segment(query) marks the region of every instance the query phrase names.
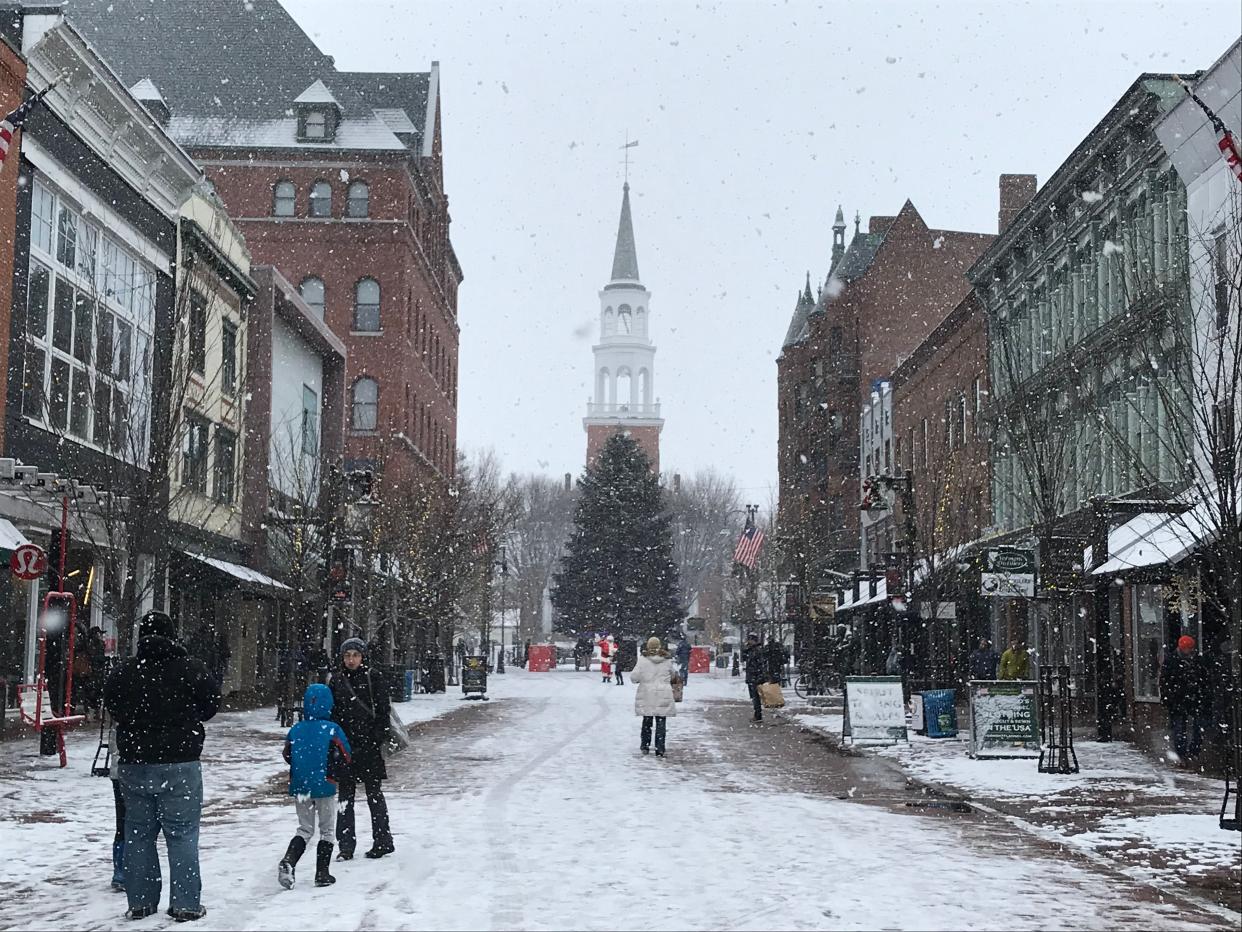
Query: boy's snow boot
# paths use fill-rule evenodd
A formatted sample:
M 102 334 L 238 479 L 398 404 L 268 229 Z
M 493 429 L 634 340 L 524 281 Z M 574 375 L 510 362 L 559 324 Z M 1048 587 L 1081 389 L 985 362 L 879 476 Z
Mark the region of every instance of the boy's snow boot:
M 283 889 L 291 889 L 295 882 L 295 866 L 306 849 L 306 840 L 300 836 L 296 835 L 290 841 L 287 850 L 278 867 L 278 882 Z
M 124 841 L 114 841 L 112 850 L 113 868 L 113 873 L 111 883 L 112 890 L 115 892 L 125 892 L 125 880 L 123 863 L 124 845 Z
M 318 842 L 316 871 L 314 883 L 317 887 L 330 885 L 335 883 L 335 878 L 328 872 L 334 846 L 332 842 L 322 840 Z

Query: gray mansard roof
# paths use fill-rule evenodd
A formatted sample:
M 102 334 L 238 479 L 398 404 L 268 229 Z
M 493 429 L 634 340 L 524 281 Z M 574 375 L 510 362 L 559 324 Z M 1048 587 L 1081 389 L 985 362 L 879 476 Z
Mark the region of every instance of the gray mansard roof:
M 333 58 L 321 51 L 277 0 L 108 0 L 65 0 L 65 14 L 129 87 L 147 78 L 159 89 L 171 113 L 170 133 L 184 145 L 351 149 L 411 149 L 421 154 L 428 122 L 431 73 L 369 73 L 337 71 Z M 341 121 L 335 141 L 324 143 L 297 142 L 294 103 L 318 79 L 341 108 Z M 405 111 L 405 121 L 391 111 Z
M 828 282 L 835 280 L 840 284 L 823 288 L 816 302 L 809 301 L 809 291 L 797 302 L 782 348 L 787 348 L 803 341 L 809 336 L 811 316 L 824 313 L 827 306 L 839 292 L 839 286 L 843 286 L 862 276 L 870 267 L 885 236 L 883 232 L 870 233 L 856 233 L 841 259 L 829 272 Z

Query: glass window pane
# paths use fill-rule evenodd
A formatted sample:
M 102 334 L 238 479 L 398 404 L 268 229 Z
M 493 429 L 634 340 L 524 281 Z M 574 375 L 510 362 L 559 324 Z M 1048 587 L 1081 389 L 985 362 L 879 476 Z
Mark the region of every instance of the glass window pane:
M 312 217 L 329 217 L 331 213 L 331 185 L 325 181 L 315 182 L 312 189 L 310 201 L 310 212 Z
M 77 252 L 78 216 L 69 207 L 61 206 L 58 221 L 57 254 L 57 260 L 66 267 L 71 269 L 75 267 Z
M 129 380 L 131 376 L 131 367 L 133 332 L 132 326 L 128 323 L 118 319 L 113 359 L 113 374 L 116 379 L 123 381 Z
M 29 336 L 46 339 L 48 320 L 48 304 L 51 287 L 51 274 L 48 268 L 38 263 L 32 263 L 28 285 L 28 313 L 27 326 Z
M 110 442 L 111 420 L 111 385 L 102 379 L 97 379 L 94 396 L 94 413 L 95 417 L 93 434 L 94 442 L 104 448 L 108 448 Z
M 77 254 L 79 272 L 89 280 L 94 281 L 96 254 L 98 239 L 98 229 L 84 220 L 80 224 Z
M 295 211 L 295 186 L 289 181 L 280 181 L 275 185 L 273 211 L 276 216 L 293 216 Z
M 325 288 L 323 281 L 316 277 L 308 277 L 302 283 L 299 290 L 302 298 L 311 309 L 317 312 L 318 317 L 322 320 L 324 318 Z
M 222 343 L 221 380 L 224 391 L 231 393 L 235 391 L 237 379 L 237 329 L 232 323 L 224 323 L 222 330 Z
M 75 300 L 74 346 L 73 355 L 82 363 L 89 366 L 92 361 L 93 342 L 95 333 L 94 314 L 94 303 L 88 296 L 81 292 L 77 292 Z
M 45 377 L 46 353 L 41 349 L 27 342 L 25 358 L 25 375 L 23 385 L 23 411 L 27 416 L 41 420 L 45 417 Z
M 134 452 L 135 446 L 131 441 L 130 435 L 127 429 L 129 425 L 129 408 L 128 399 L 125 393 L 118 389 L 113 392 L 112 436 L 111 447 L 114 453 L 125 458 L 130 458 Z
M 113 358 L 113 347 L 114 315 L 100 306 L 97 319 L 96 336 L 96 367 L 98 372 L 105 375 L 110 375 Z
M 63 279 L 57 277 L 55 287 L 55 297 L 53 323 L 53 345 L 58 349 L 66 353 L 71 352 L 74 302 L 74 289 Z
M 74 368 L 72 375 L 72 386 L 70 402 L 71 411 L 69 429 L 72 434 L 86 440 L 89 436 L 90 420 L 90 411 L 92 396 L 89 377 L 86 371 L 82 369 Z
M 236 438 L 231 432 L 218 427 L 216 432 L 214 481 L 214 496 L 216 500 L 225 503 L 233 503 L 235 496 L 235 462 Z
M 369 188 L 365 182 L 353 182 L 348 189 L 347 216 L 357 218 L 366 218 L 369 213 Z
M 51 367 L 51 382 L 48 401 L 48 421 L 54 429 L 64 430 L 68 422 L 68 408 L 70 384 L 70 367 L 68 362 L 54 358 Z
M 35 182 L 32 199 L 32 245 L 49 254 L 53 251 L 55 199 L 54 194 L 43 184 Z

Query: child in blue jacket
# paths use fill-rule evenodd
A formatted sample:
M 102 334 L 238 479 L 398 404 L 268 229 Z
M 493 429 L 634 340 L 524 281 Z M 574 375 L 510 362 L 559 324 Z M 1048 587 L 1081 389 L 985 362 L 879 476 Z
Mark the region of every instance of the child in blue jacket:
M 351 750 L 343 728 L 331 720 L 333 697 L 329 687 L 322 684 L 311 684 L 304 695 L 304 719 L 290 729 L 283 750 L 284 759 L 290 764 L 289 794 L 294 797 L 299 827 L 278 867 L 278 881 L 283 888 L 290 889 L 295 883 L 295 866 L 314 834 L 317 820 L 320 838 L 317 849 L 315 886 L 328 886 L 336 881 L 328 872 L 333 850 L 337 807 L 337 783 L 342 772 L 348 772 Z

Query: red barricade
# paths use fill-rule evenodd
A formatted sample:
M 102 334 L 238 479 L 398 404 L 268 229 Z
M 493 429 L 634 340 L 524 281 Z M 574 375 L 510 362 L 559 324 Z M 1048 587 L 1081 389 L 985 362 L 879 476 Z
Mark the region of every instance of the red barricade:
M 711 658 L 709 648 L 704 646 L 692 646 L 691 649 L 689 663 L 689 673 L 710 673 Z
M 549 672 L 554 670 L 556 665 L 556 647 L 553 643 L 549 645 L 531 645 L 529 649 L 527 668 L 529 672 Z

